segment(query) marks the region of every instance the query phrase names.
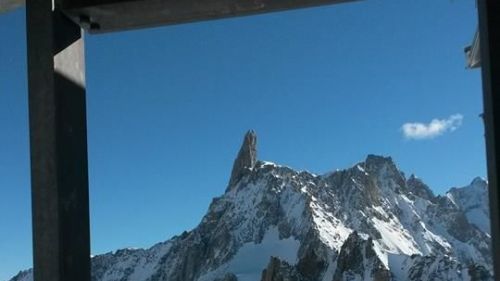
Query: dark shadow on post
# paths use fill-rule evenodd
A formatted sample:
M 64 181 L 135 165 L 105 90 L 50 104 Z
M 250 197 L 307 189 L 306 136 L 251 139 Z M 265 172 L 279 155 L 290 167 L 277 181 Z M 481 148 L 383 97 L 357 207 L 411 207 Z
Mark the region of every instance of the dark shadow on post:
M 59 177 L 60 219 L 60 238 L 61 236 L 63 266 L 66 276 L 71 275 L 71 279 L 62 280 L 78 280 L 85 281 L 90 280 L 90 264 L 89 209 L 87 143 L 86 122 L 86 108 L 85 89 L 67 78 L 56 72 L 55 77 L 56 87 L 60 90 L 58 99 L 59 117 L 58 141 L 61 145 L 57 145 L 58 164 L 63 172 Z

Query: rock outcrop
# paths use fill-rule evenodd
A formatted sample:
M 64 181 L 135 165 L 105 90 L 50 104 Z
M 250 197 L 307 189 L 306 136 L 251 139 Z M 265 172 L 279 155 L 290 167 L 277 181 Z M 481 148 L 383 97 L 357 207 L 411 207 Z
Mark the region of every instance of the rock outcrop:
M 429 200 L 433 200 L 435 196 L 431 189 L 420 179 L 416 177 L 416 176 L 412 174 L 408 179 L 407 182 L 407 186 L 410 192 L 415 195 L 422 198 Z
M 369 238 L 365 240 L 354 230 L 349 236 L 342 246 L 337 262 L 337 268 L 332 281 L 355 280 L 391 281 L 391 274 L 388 268 L 383 263 L 375 252 L 374 247 L 373 240 Z
M 303 281 L 304 279 L 299 277 L 301 276 L 297 271 L 294 266 L 292 266 L 286 262 L 282 261 L 276 257 L 272 257 L 266 269 L 262 273 L 261 281 Z
M 245 134 L 243 142 L 238 154 L 234 162 L 230 180 L 229 181 L 228 189 L 231 189 L 242 177 L 244 175 L 253 169 L 257 161 L 257 137 L 255 131 L 251 130 Z

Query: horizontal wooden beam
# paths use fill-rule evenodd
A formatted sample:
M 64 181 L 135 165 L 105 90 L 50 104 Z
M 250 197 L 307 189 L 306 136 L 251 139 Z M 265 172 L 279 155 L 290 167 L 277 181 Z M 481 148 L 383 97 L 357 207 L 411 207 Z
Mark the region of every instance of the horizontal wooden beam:
M 323 5 L 334 4 L 354 1 L 352 0 L 175 0 L 59 0 L 60 7 L 69 17 L 83 28 L 91 33 L 100 33 L 156 26 L 177 24 L 191 22 L 257 14 Z

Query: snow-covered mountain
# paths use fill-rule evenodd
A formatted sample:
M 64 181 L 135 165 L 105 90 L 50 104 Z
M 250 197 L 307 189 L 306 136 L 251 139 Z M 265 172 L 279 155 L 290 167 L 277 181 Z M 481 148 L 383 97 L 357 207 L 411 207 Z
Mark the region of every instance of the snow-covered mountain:
M 460 188 L 453 188 L 443 196 L 435 196 L 429 187 L 415 176 L 406 177 L 389 157 L 370 155 L 365 160 L 350 168 L 320 175 L 257 160 L 256 135 L 251 131 L 246 134 L 241 150 L 236 159 L 226 193 L 212 201 L 207 213 L 197 227 L 147 249 L 126 249 L 92 257 L 92 281 L 161 281 L 326 281 L 349 280 L 492 280 L 492 263 L 487 192 L 487 183 L 481 178 L 474 179 L 470 185 Z M 23 271 L 10 281 L 32 281 L 32 271 Z

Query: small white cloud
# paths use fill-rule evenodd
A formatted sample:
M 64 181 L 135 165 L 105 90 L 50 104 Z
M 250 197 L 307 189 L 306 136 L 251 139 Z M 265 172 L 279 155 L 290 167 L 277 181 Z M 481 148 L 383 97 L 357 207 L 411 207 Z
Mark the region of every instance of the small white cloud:
M 429 124 L 415 122 L 413 123 L 407 123 L 403 124 L 401 128 L 405 137 L 405 138 L 418 140 L 425 139 L 429 139 L 434 138 L 443 134 L 447 132 L 452 132 L 459 128 L 462 124 L 463 119 L 463 115 L 459 114 L 455 114 L 446 119 L 433 119 Z

